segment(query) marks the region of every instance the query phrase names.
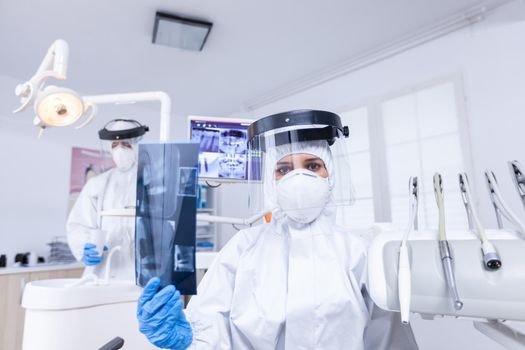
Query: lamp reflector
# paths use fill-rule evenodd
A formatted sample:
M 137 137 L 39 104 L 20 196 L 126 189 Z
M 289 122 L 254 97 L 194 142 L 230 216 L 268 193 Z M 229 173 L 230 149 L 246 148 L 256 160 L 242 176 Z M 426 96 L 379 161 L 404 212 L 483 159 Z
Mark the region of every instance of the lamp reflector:
M 45 124 L 49 126 L 67 126 L 72 124 L 78 120 L 84 113 L 84 104 L 81 98 L 73 91 L 68 89 L 49 86 L 44 91 L 35 104 L 35 111 L 39 119 Z

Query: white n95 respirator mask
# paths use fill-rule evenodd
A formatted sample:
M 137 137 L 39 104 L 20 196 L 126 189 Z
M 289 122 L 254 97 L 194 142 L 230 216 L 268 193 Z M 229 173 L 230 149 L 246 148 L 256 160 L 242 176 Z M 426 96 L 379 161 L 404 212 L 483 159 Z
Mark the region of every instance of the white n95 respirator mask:
M 117 146 L 111 150 L 112 156 L 117 168 L 121 171 L 126 171 L 130 169 L 134 165 L 136 160 L 136 156 L 134 150 L 126 147 L 121 146 Z
M 319 217 L 329 200 L 331 191 L 328 179 L 320 176 L 311 171 L 304 169 L 297 169 L 287 174 L 277 182 L 276 187 L 278 205 L 289 218 L 299 223 L 307 224 L 312 222 Z

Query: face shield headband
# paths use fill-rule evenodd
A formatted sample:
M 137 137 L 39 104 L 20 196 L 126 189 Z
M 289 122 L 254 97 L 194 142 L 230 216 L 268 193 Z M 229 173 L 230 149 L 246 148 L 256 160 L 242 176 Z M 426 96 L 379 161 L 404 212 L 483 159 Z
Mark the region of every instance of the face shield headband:
M 135 120 L 121 119 L 116 119 L 107 123 L 98 133 L 101 140 L 105 140 L 110 141 L 131 139 L 143 136 L 147 132 L 149 131 L 149 126 L 143 125 L 139 122 Z M 127 122 L 138 125 L 136 127 L 123 130 L 107 130 L 108 125 L 116 122 Z
M 346 134 L 339 128 L 331 126 L 327 126 L 322 128 L 311 128 L 290 130 L 274 134 L 272 138 L 272 147 L 301 142 L 312 141 L 319 141 L 326 140 L 331 147 L 339 137 L 348 137 L 348 131 Z M 263 152 L 267 151 L 266 150 L 265 138 L 255 138 L 249 141 L 249 146 L 253 149 L 257 149 Z
M 251 124 L 248 130 L 249 146 L 252 149 L 256 149 L 265 152 L 267 147 L 264 137 L 256 137 L 262 134 L 277 129 L 303 125 L 310 127 L 300 128 L 278 132 L 272 135 L 272 146 L 278 146 L 300 142 L 326 140 L 330 146 L 334 144 L 337 138 L 349 136 L 349 128 L 346 126 L 342 126 L 340 117 L 336 114 L 324 111 L 304 110 L 299 111 L 287 112 L 263 118 Z M 311 125 L 324 125 L 324 127 L 311 128 Z

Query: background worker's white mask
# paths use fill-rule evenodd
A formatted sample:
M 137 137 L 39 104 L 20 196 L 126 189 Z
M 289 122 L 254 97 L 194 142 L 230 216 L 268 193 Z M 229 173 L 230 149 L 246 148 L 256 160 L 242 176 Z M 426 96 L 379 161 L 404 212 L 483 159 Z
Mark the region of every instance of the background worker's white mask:
M 136 160 L 136 156 L 134 150 L 126 147 L 121 146 L 117 146 L 111 150 L 113 159 L 115 163 L 117 168 L 121 171 L 126 171 L 130 169 L 135 164 Z
M 278 205 L 288 217 L 296 222 L 305 224 L 313 222 L 323 211 L 330 198 L 331 191 L 328 179 L 322 177 L 311 171 L 304 169 L 296 169 L 287 174 L 277 182 L 276 188 Z

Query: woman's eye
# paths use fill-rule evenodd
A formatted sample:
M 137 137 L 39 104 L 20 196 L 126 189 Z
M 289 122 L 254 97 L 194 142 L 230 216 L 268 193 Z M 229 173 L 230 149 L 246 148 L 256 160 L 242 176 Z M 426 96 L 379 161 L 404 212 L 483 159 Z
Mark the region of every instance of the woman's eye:
M 284 175 L 291 171 L 291 168 L 288 166 L 281 166 L 276 169 L 276 172 L 280 175 Z
M 314 171 L 314 172 L 320 170 L 322 167 L 322 165 L 317 163 L 310 163 L 307 168 L 309 169 L 307 170 Z

